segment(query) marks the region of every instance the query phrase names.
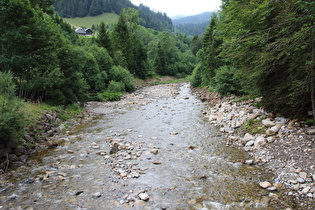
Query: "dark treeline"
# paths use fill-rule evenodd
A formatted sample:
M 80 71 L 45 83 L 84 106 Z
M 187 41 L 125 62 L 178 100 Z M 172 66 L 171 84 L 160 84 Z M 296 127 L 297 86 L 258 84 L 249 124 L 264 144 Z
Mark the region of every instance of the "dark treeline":
M 88 100 L 119 100 L 121 95 L 125 92 L 135 91 L 134 77 L 142 79 L 160 75 L 181 76 L 190 75 L 197 61 L 189 46 L 190 42 L 187 37 L 175 36 L 167 32 L 160 32 L 140 26 L 139 11 L 131 8 L 122 10 L 118 22 L 112 26 L 108 27 L 103 23 L 99 26 L 98 36 L 94 37 L 79 36 L 75 33 L 73 28 L 54 12 L 51 1 L 25 0 L 1 0 L 0 5 L 1 11 L 0 22 L 3 31 L 0 35 L 0 147 L 4 145 L 8 146 L 17 139 L 24 129 L 25 121 L 21 109 L 23 105 L 22 101 L 45 102 L 53 105 L 66 106 L 73 104 L 80 104 Z
M 79 17 L 92 16 L 96 16 L 105 13 L 115 13 L 119 15 L 124 9 L 133 8 L 139 11 L 140 24 L 146 28 L 150 28 L 161 31 L 167 30 L 169 31 L 173 31 L 173 27 L 171 19 L 164 13 L 158 12 L 154 12 L 148 7 L 141 4 L 139 7 L 134 5 L 128 0 L 74 0 L 56 0 L 54 4 L 55 9 L 61 17 L 72 18 Z
M 261 105 L 275 112 L 288 115 L 292 117 L 306 116 L 308 111 L 315 110 L 314 82 L 315 76 L 315 71 L 314 67 L 315 61 L 315 2 L 311 0 L 295 0 L 287 1 L 265 0 L 223 0 L 222 10 L 214 15 L 203 37 L 202 48 L 198 53 L 200 62 L 193 72 L 192 85 L 197 86 L 208 86 L 224 95 L 229 94 L 260 96 L 264 97 Z

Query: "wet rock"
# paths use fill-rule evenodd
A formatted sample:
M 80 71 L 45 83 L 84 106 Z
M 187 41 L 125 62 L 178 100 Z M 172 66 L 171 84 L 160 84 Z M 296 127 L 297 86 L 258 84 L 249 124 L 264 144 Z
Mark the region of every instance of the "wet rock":
M 272 200 L 278 200 L 279 198 L 279 196 L 277 194 L 273 193 L 269 193 L 269 198 Z
M 62 176 L 58 176 L 57 179 L 58 181 L 62 181 L 66 180 L 66 178 Z
M 110 151 L 109 154 L 114 154 L 118 152 L 119 150 L 119 144 L 118 143 L 114 143 L 112 146 Z
M 85 191 L 80 190 L 78 191 L 73 195 L 75 195 L 77 196 L 83 193 Z
M 12 194 L 12 195 L 7 197 L 7 201 L 12 201 L 18 198 L 19 196 L 16 194 Z
M 267 182 L 261 182 L 259 183 L 260 187 L 264 188 L 265 189 L 272 186 L 271 183 L 266 181 Z
M 101 150 L 101 151 L 96 152 L 97 155 L 104 156 L 107 154 L 106 151 Z
M 92 196 L 94 198 L 98 198 L 102 196 L 103 195 L 99 192 L 95 192 Z
M 35 182 L 35 179 L 33 178 L 29 178 L 25 180 L 24 183 L 27 184 L 31 184 Z
M 147 193 L 141 193 L 138 195 L 141 200 L 145 201 L 149 200 L 150 197 L 149 196 Z
M 246 159 L 245 164 L 249 165 L 252 165 L 254 162 L 254 160 L 247 160 Z
M 278 189 L 276 187 L 272 186 L 273 187 L 268 187 L 267 190 L 270 191 L 276 191 Z
M 278 182 L 277 182 L 273 184 L 276 188 L 281 188 L 282 186 L 282 184 Z
M 46 146 L 50 149 L 54 149 L 54 148 L 58 147 L 58 143 L 57 143 L 53 140 L 48 141 L 46 142 Z

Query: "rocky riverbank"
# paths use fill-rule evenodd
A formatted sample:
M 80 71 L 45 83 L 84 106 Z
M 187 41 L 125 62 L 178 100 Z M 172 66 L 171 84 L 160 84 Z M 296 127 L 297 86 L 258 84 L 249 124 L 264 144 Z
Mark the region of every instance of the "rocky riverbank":
M 243 148 L 252 158 L 248 160 L 242 160 L 243 164 L 258 165 L 264 165 L 267 169 L 275 174 L 275 180 L 261 180 L 260 186 L 265 189 L 271 200 L 273 195 L 272 191 L 284 188 L 288 189 L 288 195 L 297 202 L 297 209 L 315 209 L 315 131 L 314 126 L 309 127 L 302 122 L 281 117 L 277 117 L 261 108 L 257 108 L 253 105 L 261 99 L 259 99 L 236 102 L 237 98 L 232 97 L 224 98 L 220 98 L 215 94 L 210 94 L 203 90 L 195 93 L 204 101 L 209 102 L 209 107 L 204 111 L 204 115 L 212 125 L 219 127 L 221 132 L 225 133 L 228 140 L 227 146 Z
M 66 127 L 70 125 L 74 125 L 80 123 L 90 115 L 86 112 L 84 112 L 75 119 L 71 119 L 65 122 L 60 119 L 60 112 L 62 111 L 58 110 L 48 111 L 44 113 L 25 128 L 25 134 L 20 140 L 18 146 L 14 146 L 5 148 L 0 148 L 0 175 L 9 169 L 7 168 L 16 168 L 20 166 L 27 165 L 27 160 L 29 156 L 40 149 L 46 149 L 58 147 L 58 143 L 54 141 L 52 137 L 61 133 Z

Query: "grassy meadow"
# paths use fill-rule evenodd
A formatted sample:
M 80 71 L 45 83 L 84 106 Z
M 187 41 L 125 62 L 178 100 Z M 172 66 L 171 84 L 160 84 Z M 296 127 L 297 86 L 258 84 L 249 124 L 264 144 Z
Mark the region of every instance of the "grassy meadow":
M 79 27 L 92 28 L 93 23 L 95 26 L 98 25 L 103 21 L 106 25 L 109 25 L 117 22 L 119 17 L 117 14 L 113 13 L 103 13 L 102 15 L 94 16 L 87 16 L 82 18 L 76 17 L 78 18 L 63 18 L 64 20 L 70 24 L 75 27 Z

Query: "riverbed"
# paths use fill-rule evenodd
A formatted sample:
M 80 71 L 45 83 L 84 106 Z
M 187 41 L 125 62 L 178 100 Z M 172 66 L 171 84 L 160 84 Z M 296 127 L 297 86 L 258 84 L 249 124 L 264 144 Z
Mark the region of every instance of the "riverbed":
M 271 193 L 259 186 L 260 181 L 273 181 L 274 175 L 265 172 L 264 168 L 243 164 L 248 157 L 244 151 L 226 146 L 227 140 L 217 128 L 210 125 L 201 113 L 207 105 L 191 94 L 189 83 L 151 86 L 143 88 L 132 94 L 126 95 L 124 99 L 118 102 L 89 102 L 85 108 L 94 116 L 85 122 L 70 129 L 60 135 L 54 137 L 59 146 L 54 149 L 39 151 L 29 158 L 28 165 L 8 172 L 0 177 L 0 209 L 204 209 L 281 209 L 292 208 L 293 204 L 284 195 L 284 189 L 278 189 Z

